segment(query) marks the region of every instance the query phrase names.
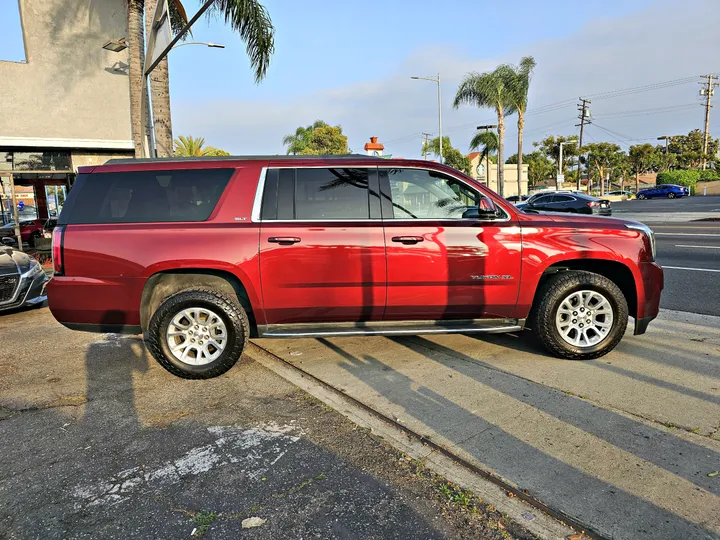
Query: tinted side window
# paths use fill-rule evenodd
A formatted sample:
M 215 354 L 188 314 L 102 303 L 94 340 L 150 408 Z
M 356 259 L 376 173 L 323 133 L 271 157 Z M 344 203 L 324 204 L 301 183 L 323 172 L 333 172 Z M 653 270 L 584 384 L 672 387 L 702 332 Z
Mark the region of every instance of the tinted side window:
M 146 171 L 116 173 L 99 173 L 79 176 L 60 217 L 60 223 L 83 224 L 167 222 L 197 222 L 206 220 L 211 214 L 235 169 L 207 169 L 199 170 Z
M 388 174 L 394 219 L 462 219 L 465 213 L 472 209 L 477 210 L 481 196 L 479 193 L 457 180 L 432 171 L 417 169 L 389 169 Z
M 539 197 L 533 201 L 532 202 L 533 205 L 546 204 L 552 202 L 552 196 L 550 195 L 547 195 Z
M 295 219 L 300 220 L 333 219 L 369 219 L 368 181 L 368 171 L 364 169 L 308 169 L 296 169 L 295 202 Z
M 565 195 L 555 195 L 553 199 L 553 202 L 560 203 L 573 201 L 574 199 L 573 197 Z

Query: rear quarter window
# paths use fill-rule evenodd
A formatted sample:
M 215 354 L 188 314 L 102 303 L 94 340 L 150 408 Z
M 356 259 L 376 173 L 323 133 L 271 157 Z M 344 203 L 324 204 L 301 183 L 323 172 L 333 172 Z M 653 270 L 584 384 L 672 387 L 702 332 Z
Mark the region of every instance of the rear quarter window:
M 195 169 L 191 170 L 149 171 L 86 174 L 78 176 L 59 219 L 59 224 L 90 224 L 168 222 L 198 222 L 208 220 L 235 169 Z

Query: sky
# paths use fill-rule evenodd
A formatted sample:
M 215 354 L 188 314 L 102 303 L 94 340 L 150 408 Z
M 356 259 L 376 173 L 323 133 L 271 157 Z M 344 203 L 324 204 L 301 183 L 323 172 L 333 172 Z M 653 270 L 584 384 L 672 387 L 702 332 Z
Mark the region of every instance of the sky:
M 201 20 L 195 25 L 193 40 L 225 44 L 225 49 L 189 46 L 172 51 L 169 58 L 174 135 L 193 135 L 234 154 L 283 154 L 282 137 L 318 119 L 342 127 L 352 150 L 360 153 L 370 136 L 378 136 L 389 154 L 405 158 L 420 157 L 421 132 L 438 133 L 437 86 L 432 82 L 411 80 L 410 76 L 441 76 L 443 131 L 459 149 L 466 152 L 477 125 L 497 123 L 493 110 L 464 106 L 453 110 L 452 102 L 460 80 L 467 72 L 491 70 L 500 63 L 518 63 L 523 56 L 532 55 L 537 63 L 531 86 L 525 133 L 525 152 L 531 151 L 533 142 L 552 134 L 577 135 L 577 98 L 590 97 L 593 123 L 585 132 L 587 142 L 610 140 L 624 146 L 655 141 L 657 137 L 703 127 L 704 115 L 696 76 L 720 71 L 720 0 L 587 0 L 583 2 L 560 0 L 508 0 L 501 2 L 450 0 L 443 2 L 396 0 L 353 2 L 264 0 L 276 30 L 276 47 L 266 79 L 256 85 L 241 39 L 221 20 Z M 14 0 L 0 0 L 0 58 L 22 60 L 22 41 L 12 35 Z M 507 118 L 506 156 L 516 151 L 516 116 Z M 602 94 L 652 84 L 652 90 Z M 202 3 L 198 0 L 183 0 L 190 14 Z M 720 135 L 720 111 L 710 124 Z

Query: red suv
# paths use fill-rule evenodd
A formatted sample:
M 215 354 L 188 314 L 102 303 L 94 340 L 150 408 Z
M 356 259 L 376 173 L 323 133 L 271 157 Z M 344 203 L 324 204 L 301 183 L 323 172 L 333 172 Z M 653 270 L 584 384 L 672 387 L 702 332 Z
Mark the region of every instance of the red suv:
M 50 309 L 59 322 L 74 330 L 143 333 L 153 355 L 168 371 L 185 378 L 210 378 L 227 371 L 240 357 L 249 337 L 297 337 L 515 332 L 529 326 L 551 353 L 569 359 L 593 359 L 612 351 L 625 333 L 629 314 L 635 319 L 634 332 L 641 335 L 658 312 L 664 274 L 656 262 L 653 232 L 641 223 L 583 215 L 523 213 L 471 178 L 447 166 L 425 162 L 350 155 L 340 157 L 282 156 L 135 160 L 114 160 L 103 166 L 81 168 L 52 236 L 55 274 L 48 286 Z

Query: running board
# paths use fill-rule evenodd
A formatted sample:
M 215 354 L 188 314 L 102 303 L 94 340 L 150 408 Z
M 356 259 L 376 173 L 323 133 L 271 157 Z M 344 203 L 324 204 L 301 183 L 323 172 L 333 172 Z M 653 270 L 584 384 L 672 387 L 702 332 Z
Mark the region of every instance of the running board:
M 475 333 L 502 333 L 520 331 L 524 328 L 525 319 L 471 319 L 473 320 L 428 321 L 389 321 L 345 323 L 295 324 L 283 325 L 258 325 L 259 337 L 270 338 L 310 338 L 377 335 L 383 336 L 434 334 Z

